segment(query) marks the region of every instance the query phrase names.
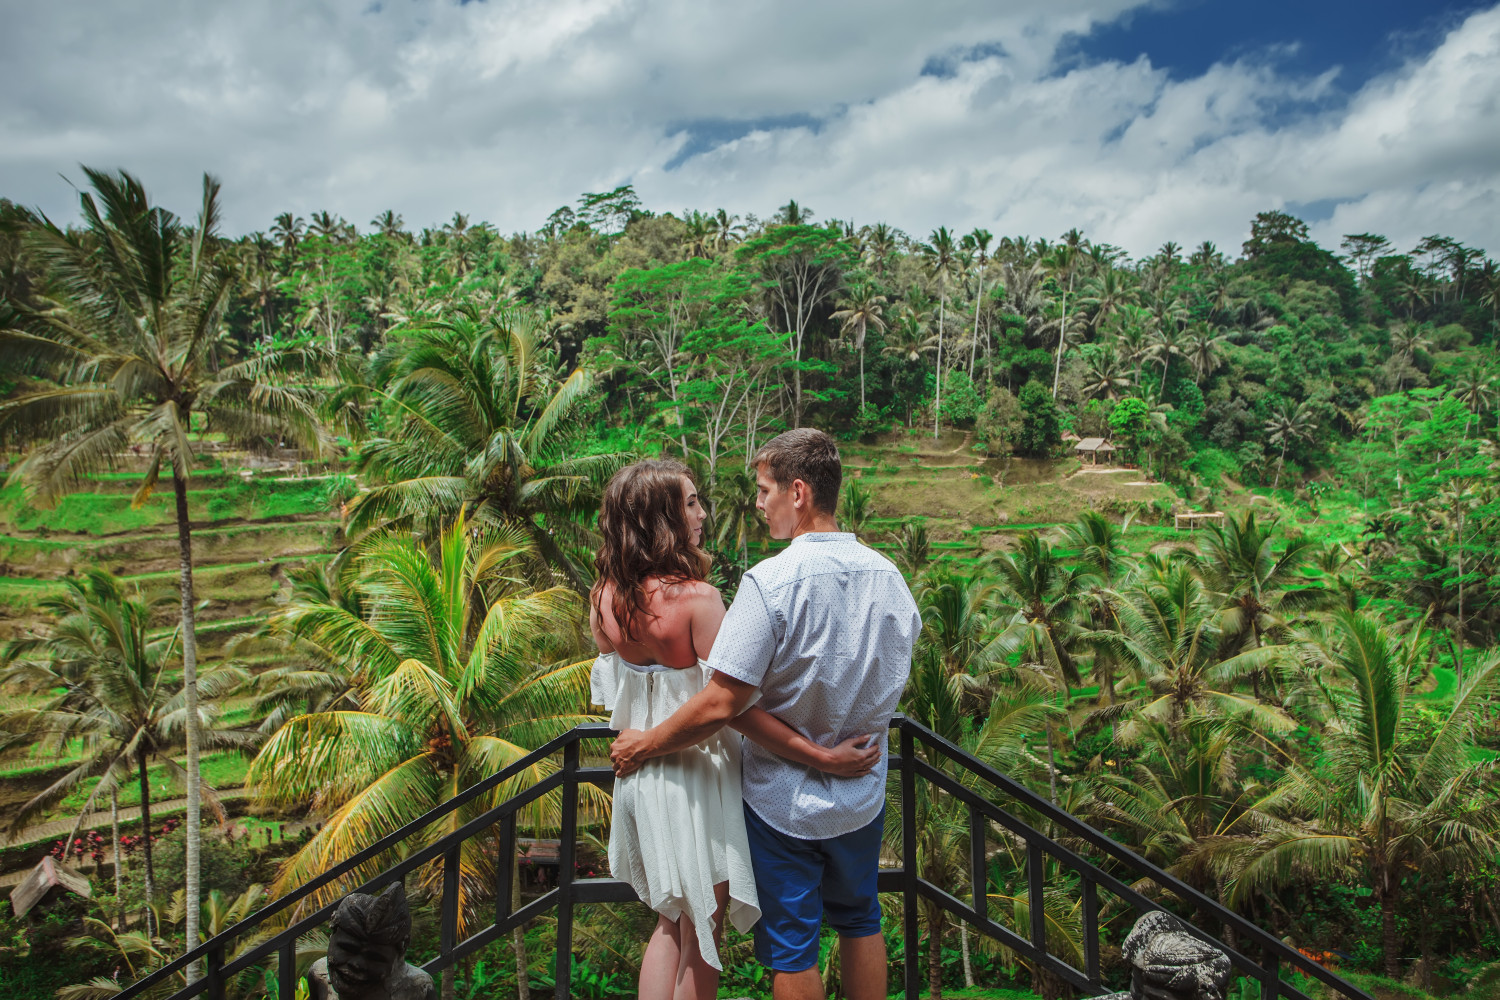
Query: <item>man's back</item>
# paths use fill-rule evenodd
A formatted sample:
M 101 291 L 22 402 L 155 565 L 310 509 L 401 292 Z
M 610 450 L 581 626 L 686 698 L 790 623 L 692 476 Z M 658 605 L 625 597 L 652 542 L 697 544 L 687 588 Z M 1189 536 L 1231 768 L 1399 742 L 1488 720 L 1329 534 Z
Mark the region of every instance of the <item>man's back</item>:
M 920 616 L 903 577 L 891 562 L 847 533 L 813 532 L 796 536 L 786 551 L 749 570 L 715 641 L 709 664 L 726 675 L 761 687 L 760 706 L 819 745 L 832 746 L 851 736 L 871 733 L 882 742 L 908 677 Z M 886 754 L 872 774 L 857 779 L 837 778 L 790 762 L 747 742 L 744 755 L 744 794 L 747 804 L 772 827 L 795 838 L 833 838 L 867 825 L 879 813 L 885 794 Z

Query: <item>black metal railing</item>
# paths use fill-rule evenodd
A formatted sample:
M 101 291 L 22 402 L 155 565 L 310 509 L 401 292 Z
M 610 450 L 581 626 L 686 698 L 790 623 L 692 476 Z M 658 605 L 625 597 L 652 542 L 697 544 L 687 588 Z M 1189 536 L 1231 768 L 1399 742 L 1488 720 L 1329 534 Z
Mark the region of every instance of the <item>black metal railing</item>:
M 1164 907 L 1134 887 L 1146 880 L 1196 914 L 1199 921 L 1231 929 L 1242 946 L 1232 949 L 1202 927 L 1189 924 L 1192 932 L 1226 953 L 1240 974 L 1260 983 L 1261 1000 L 1312 1000 L 1281 977 L 1289 970 L 1322 983 L 1351 1000 L 1374 999 L 1256 925 L 915 722 L 898 716 L 890 725 L 896 742 L 889 764 L 900 785 L 901 866 L 881 869 L 878 888 L 903 897 L 905 993 L 912 1000 L 921 994 L 919 900 L 935 905 L 1004 945 L 1033 965 L 1082 991 L 1102 992 L 1100 891 L 1111 894 L 1122 908 L 1142 912 Z M 575 877 L 579 786 L 608 786 L 614 779 L 610 768 L 581 765 L 580 743 L 614 735 L 603 723 L 574 728 L 118 993 L 117 1000 L 130 1000 L 183 975 L 191 963 L 203 961 L 204 977 L 171 993 L 172 1000 L 203 996 L 223 1000 L 227 983 L 246 970 L 275 964 L 279 998 L 296 997 L 298 940 L 324 926 L 338 902 L 317 905 L 318 892 L 331 888 L 375 892 L 440 857 L 442 861 L 438 954 L 422 967 L 435 975 L 548 911 L 556 911 L 555 996 L 562 1000 L 570 994 L 574 908 L 579 905 L 636 901 L 630 885 L 612 878 Z M 968 813 L 970 888 L 968 901 L 920 876 L 917 854 L 917 780 L 959 801 Z M 513 906 L 511 888 L 517 856 L 517 812 L 543 796 L 562 791 L 557 885 L 524 905 Z M 491 830 L 497 829 L 493 919 L 465 939 L 458 940 L 460 856 L 464 842 Z M 423 838 L 431 825 L 560 752 L 562 766 L 535 784 L 408 855 L 360 885 L 353 884 L 359 871 L 392 849 Z M 1021 933 L 994 920 L 989 913 L 989 842 L 992 831 L 1025 848 L 1026 918 Z M 1048 893 L 1077 892 L 1073 905 L 1080 915 L 1081 969 L 1049 949 L 1046 907 Z M 1049 862 L 1076 878 L 1049 889 L 1045 869 Z M 1052 837 L 1017 817 L 1020 812 L 1037 818 L 1053 830 Z M 274 917 L 287 926 L 262 930 Z

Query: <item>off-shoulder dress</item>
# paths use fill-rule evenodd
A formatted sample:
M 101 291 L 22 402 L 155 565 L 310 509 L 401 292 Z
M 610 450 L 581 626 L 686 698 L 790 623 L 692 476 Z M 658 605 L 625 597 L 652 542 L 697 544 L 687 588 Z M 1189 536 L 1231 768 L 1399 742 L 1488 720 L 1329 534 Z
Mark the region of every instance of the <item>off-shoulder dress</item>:
M 615 781 L 608 862 L 615 877 L 630 883 L 641 900 L 672 921 L 685 914 L 695 927 L 701 954 L 716 970 L 721 968 L 713 938 L 714 885 L 728 882 L 727 920 L 743 933 L 758 921 L 760 912 L 751 865 L 742 804 L 739 733 L 727 728 L 699 744 L 646 762 L 639 770 Z M 599 654 L 592 668 L 592 700 L 610 711 L 610 726 L 616 729 L 649 729 L 662 722 L 703 688 L 711 671 L 703 660 L 687 668 L 632 664 L 615 652 Z

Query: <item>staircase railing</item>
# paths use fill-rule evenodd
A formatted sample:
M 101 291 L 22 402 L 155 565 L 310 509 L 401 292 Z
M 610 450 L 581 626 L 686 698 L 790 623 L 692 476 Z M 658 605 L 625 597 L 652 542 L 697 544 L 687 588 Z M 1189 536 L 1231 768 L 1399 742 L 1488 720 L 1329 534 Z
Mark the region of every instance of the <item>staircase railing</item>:
M 1225 953 L 1241 975 L 1259 982 L 1261 1000 L 1313 1000 L 1282 977 L 1292 970 L 1353 1000 L 1374 998 L 1256 925 L 914 721 L 898 716 L 890 724 L 896 745 L 888 763 L 900 786 L 901 866 L 881 869 L 878 888 L 903 898 L 905 995 L 911 1000 L 921 996 L 919 900 L 941 908 L 1086 995 L 1103 991 L 1101 890 L 1135 912 L 1165 908 L 1135 886 L 1148 881 L 1205 921 L 1233 931 L 1241 946 L 1231 948 L 1190 919 L 1189 930 Z M 579 905 L 636 901 L 630 885 L 613 878 L 575 877 L 579 786 L 613 784 L 611 768 L 581 763 L 581 742 L 614 735 L 603 723 L 575 727 L 123 990 L 115 1000 L 133 1000 L 182 976 L 192 962 L 203 962 L 204 977 L 169 994 L 173 1000 L 202 996 L 224 1000 L 227 983 L 248 970 L 275 966 L 280 1000 L 296 997 L 298 940 L 323 928 L 338 903 L 316 904 L 318 892 L 332 888 L 375 892 L 438 858 L 442 859 L 438 954 L 422 966 L 435 975 L 545 913 L 556 911 L 555 997 L 565 1000 L 571 983 L 574 908 Z M 917 781 L 961 802 L 968 816 L 970 888 L 967 900 L 923 877 L 918 866 Z M 511 904 L 519 810 L 559 789 L 562 794 L 557 886 L 519 907 Z M 497 827 L 493 917 L 466 938 L 458 939 L 460 859 L 464 843 Z M 561 767 L 527 789 L 494 806 L 356 886 L 357 872 L 386 853 L 420 837 L 435 823 L 561 752 Z M 989 834 L 1002 831 L 1025 849 L 1026 919 L 1020 933 L 994 919 L 989 912 Z M 1050 893 L 1066 892 L 1080 917 L 1082 968 L 1074 966 L 1049 945 L 1046 905 Z M 1047 888 L 1048 860 L 1077 879 L 1065 888 Z M 1019 818 L 1018 812 L 1038 817 L 1056 833 L 1051 836 Z

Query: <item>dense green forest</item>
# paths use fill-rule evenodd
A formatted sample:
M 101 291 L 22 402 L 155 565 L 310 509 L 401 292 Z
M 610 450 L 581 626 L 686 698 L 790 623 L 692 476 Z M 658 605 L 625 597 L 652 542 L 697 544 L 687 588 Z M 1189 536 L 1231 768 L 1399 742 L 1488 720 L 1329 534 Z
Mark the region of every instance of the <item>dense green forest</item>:
M 1500 948 L 1497 683 L 1500 273 L 1484 252 L 1436 234 L 1407 249 L 1369 232 L 1325 249 L 1293 215 L 1261 212 L 1239 250 L 1169 243 L 1142 260 L 1073 229 L 1055 239 L 826 220 L 792 200 L 767 217 L 648 211 L 629 187 L 584 196 L 532 233 L 504 234 L 464 216 L 416 233 L 387 211 L 363 229 L 329 213 L 278 216 L 267 230 L 233 238 L 218 231 L 219 188 L 205 177 L 202 206 L 183 219 L 154 204 L 130 175 L 92 172 L 76 226 L 0 201 L 0 446 L 8 450 L 6 578 L 58 547 L 158 523 L 171 552 L 152 584 L 101 558 L 20 586 L 4 651 L 0 735 L 7 777 L 49 759 L 59 770 L 14 809 L 12 829 L 127 801 L 147 828 L 89 903 L 7 922 L 14 996 L 148 968 L 582 721 L 590 719 L 585 611 L 599 486 L 624 461 L 662 453 L 686 459 L 710 501 L 714 579 L 730 597 L 744 568 L 774 551 L 756 518 L 749 458 L 769 436 L 794 425 L 828 429 L 846 449 L 842 523 L 902 565 L 927 621 L 902 710 L 1322 961 L 1414 997 L 1492 981 Z M 192 582 L 205 548 L 249 518 L 318 518 L 318 549 L 240 617 L 206 628 Z M 1057 997 L 1062 987 L 961 930 L 937 907 L 921 915 L 930 991 L 997 984 Z M 193 777 L 234 757 L 255 818 L 316 818 L 303 835 L 250 849 L 211 835 Z M 450 996 L 522 996 L 544 980 L 551 928 L 541 923 L 443 982 Z M 576 994 L 606 996 L 632 982 L 647 924 L 602 910 L 587 917 Z M 965 891 L 968 826 L 925 802 L 922 863 L 932 881 Z M 185 819 L 157 837 L 149 815 L 153 766 L 186 789 Z M 768 995 L 743 939 L 730 940 L 724 995 Z M 997 849 L 988 892 L 1023 901 L 1026 867 Z M 228 471 L 243 456 L 285 460 L 292 474 L 261 487 Z M 28 959 L 44 941 L 88 945 L 61 971 Z M 1109 468 L 1080 464 L 1073 442 L 1095 437 L 1115 447 Z M 480 914 L 486 861 L 474 857 L 461 912 Z M 1055 933 L 1076 944 L 1078 913 L 1059 913 Z M 265 978 L 236 983 L 239 996 L 275 995 Z

